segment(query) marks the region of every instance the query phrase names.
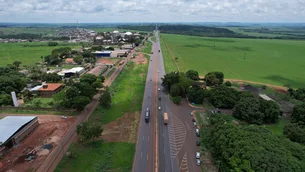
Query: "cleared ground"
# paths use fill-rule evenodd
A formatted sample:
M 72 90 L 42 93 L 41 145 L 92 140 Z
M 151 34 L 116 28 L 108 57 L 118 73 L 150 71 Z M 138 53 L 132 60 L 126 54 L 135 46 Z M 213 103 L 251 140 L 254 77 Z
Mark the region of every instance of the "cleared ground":
M 39 125 L 27 138 L 10 150 L 8 154 L 4 156 L 1 160 L 3 166 L 0 171 L 17 171 L 15 172 L 24 171 L 28 171 L 37 169 L 42 163 L 48 155 L 58 144 L 63 135 L 66 133 L 69 128 L 75 121 L 75 117 L 68 117 L 68 119 L 61 119 L 60 116 L 52 115 L 39 115 L 38 117 Z M 31 150 L 35 150 L 37 152 L 36 157 L 33 161 L 26 161 L 24 157 L 25 154 L 31 151 Z M 1 117 L 5 117 L 2 114 Z
M 190 36 L 163 34 L 161 37 L 163 56 L 164 54 L 165 67 L 167 72 L 179 69 L 183 72 L 185 72 L 190 69 L 193 69 L 198 71 L 200 75 L 204 75 L 209 72 L 214 71 L 221 71 L 225 73 L 225 78 L 246 80 L 276 85 L 280 86 L 305 87 L 305 75 L 301 75 L 305 72 L 305 58 L 303 58 L 305 53 L 305 41 L 281 40 L 255 39 L 218 38 L 209 38 Z
M 54 46 L 47 46 L 47 42 L 32 42 L 28 43 L 0 43 L 0 66 L 6 66 L 7 64 L 11 64 L 15 61 L 20 61 L 22 62 L 21 66 L 24 65 L 33 65 L 38 62 L 42 61 L 41 56 L 45 56 L 51 54 L 52 50 L 57 48 L 64 47 L 78 48 L 79 46 L 76 44 L 67 44 L 53 47 Z

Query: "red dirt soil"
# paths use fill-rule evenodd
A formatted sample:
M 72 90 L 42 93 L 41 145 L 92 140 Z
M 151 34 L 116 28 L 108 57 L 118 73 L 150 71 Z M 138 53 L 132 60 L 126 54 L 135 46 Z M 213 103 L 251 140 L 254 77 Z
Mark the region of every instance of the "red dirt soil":
M 101 58 L 97 59 L 96 63 L 103 64 L 113 64 L 113 61 L 110 59 L 104 58 Z
M 3 166 L 0 171 L 19 172 L 38 169 L 44 160 L 48 155 L 54 148 L 58 143 L 58 142 L 76 120 L 75 117 L 68 117 L 68 119 L 61 119 L 60 116 L 52 115 L 39 115 L 38 118 L 39 124 L 35 130 L 26 138 L 20 143 L 11 149 L 9 151 L 3 158 L 1 162 Z M 26 161 L 23 155 L 34 149 L 37 153 L 35 159 L 31 161 Z M 43 149 L 40 147 L 46 144 L 52 144 L 53 148 L 51 150 Z
M 143 53 L 138 53 L 138 55 L 133 59 L 131 60 L 137 64 L 146 64 L 147 63 L 147 59 L 145 58 Z
M 123 142 L 136 143 L 137 129 L 140 116 L 140 115 L 139 111 L 135 113 L 126 113 L 125 115 L 118 119 L 114 121 L 102 126 L 103 129 L 102 138 L 105 142 Z

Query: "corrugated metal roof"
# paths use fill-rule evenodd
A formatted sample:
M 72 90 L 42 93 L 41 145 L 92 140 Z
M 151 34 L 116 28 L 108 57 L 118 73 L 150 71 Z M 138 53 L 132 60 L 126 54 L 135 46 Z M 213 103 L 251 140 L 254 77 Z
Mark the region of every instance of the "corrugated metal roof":
M 43 85 L 40 85 L 36 86 L 33 88 L 29 90 L 32 91 L 30 92 L 35 91 L 39 90 L 42 86 Z
M 21 127 L 35 118 L 37 117 L 35 116 L 8 116 L 0 120 L 0 145 L 1 145 L 7 141 L 10 137 L 14 135 L 16 131 L 18 131 Z
M 275 101 L 273 99 L 268 96 L 264 94 L 259 94 L 260 97 L 265 100 L 270 101 Z

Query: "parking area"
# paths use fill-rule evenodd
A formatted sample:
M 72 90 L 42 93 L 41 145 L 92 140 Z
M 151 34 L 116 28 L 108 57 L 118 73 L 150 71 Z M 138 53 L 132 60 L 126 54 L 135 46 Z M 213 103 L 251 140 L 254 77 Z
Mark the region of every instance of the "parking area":
M 179 167 L 179 171 L 184 172 L 190 171 L 195 172 L 201 172 L 201 167 L 197 164 L 200 157 L 196 157 L 196 152 L 200 152 L 200 147 L 196 144 L 199 138 L 196 134 L 196 130 L 197 126 L 194 125 L 193 116 L 191 113 L 194 109 L 195 110 L 199 108 L 194 108 L 189 106 L 187 101 L 183 100 L 180 105 L 176 105 L 171 102 L 169 104 L 171 111 L 169 114 L 169 125 L 168 123 L 170 147 L 172 159 L 177 160 Z

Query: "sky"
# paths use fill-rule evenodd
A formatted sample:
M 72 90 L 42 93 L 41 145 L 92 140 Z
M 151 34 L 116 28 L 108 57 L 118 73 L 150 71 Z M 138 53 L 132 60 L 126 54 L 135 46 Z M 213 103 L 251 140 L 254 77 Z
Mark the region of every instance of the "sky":
M 0 0 L 0 22 L 17 22 L 26 23 L 30 22 L 41 23 L 77 23 L 96 23 L 119 22 L 305 22 L 305 0 Z

